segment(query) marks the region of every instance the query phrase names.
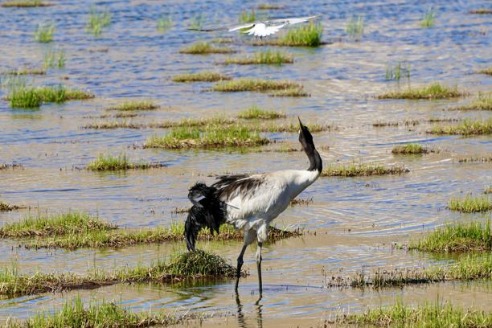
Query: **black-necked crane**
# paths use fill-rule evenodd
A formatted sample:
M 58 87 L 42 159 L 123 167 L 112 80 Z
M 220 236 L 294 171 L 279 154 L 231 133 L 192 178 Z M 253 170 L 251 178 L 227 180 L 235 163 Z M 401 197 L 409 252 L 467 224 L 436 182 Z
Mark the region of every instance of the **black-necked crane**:
M 260 298 L 262 293 L 261 260 L 262 244 L 266 241 L 269 227 L 272 221 L 287 208 L 291 200 L 314 182 L 319 176 L 322 170 L 322 160 L 314 145 L 313 138 L 307 127 L 299 120 L 300 127 L 299 136 L 299 141 L 309 160 L 310 164 L 306 170 L 284 170 L 260 174 L 249 174 L 227 175 L 218 177 L 218 181 L 209 186 L 199 182 L 190 188 L 188 197 L 193 204 L 185 224 L 185 235 L 188 251 L 194 251 L 197 235 L 201 228 L 208 227 L 212 233 L 217 232 L 221 224 L 227 223 L 234 225 L 236 229 L 242 229 L 244 233 L 244 242 L 237 261 L 237 276 L 235 288 L 237 292 L 246 247 L 256 240 L 258 245 L 256 253 Z

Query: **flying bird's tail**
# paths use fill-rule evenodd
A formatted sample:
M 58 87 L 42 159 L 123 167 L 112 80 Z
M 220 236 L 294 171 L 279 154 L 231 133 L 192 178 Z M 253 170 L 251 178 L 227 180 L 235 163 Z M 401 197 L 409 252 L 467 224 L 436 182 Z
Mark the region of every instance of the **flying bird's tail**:
M 188 251 L 194 251 L 197 237 L 200 230 L 204 227 L 208 227 L 211 233 L 217 232 L 218 234 L 220 225 L 225 222 L 225 203 L 219 200 L 216 191 L 218 190 L 214 187 L 210 187 L 202 183 L 197 183 L 189 189 L 188 197 L 193 204 L 186 219 L 184 235 L 186 240 Z

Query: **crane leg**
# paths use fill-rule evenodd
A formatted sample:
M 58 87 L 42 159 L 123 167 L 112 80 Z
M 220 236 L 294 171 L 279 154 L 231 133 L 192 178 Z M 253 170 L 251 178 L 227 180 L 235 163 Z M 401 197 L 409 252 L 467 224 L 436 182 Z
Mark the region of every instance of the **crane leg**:
M 245 243 L 243 246 L 239 256 L 237 260 L 237 265 L 236 280 L 235 289 L 237 293 L 239 282 L 239 281 L 241 274 L 241 269 L 244 262 L 243 259 L 245 251 L 248 245 L 248 244 Z
M 261 299 L 262 293 L 262 281 L 261 266 L 262 258 L 261 254 L 262 248 L 262 242 L 258 242 L 258 246 L 256 254 L 257 269 L 258 273 L 259 287 L 259 293 Z

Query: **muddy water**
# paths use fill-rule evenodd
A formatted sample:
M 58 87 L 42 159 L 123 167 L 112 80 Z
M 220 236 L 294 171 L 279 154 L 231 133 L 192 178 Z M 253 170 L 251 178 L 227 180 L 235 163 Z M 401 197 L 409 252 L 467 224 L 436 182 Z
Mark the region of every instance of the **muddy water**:
M 363 162 L 405 165 L 411 172 L 401 176 L 361 178 L 321 178 L 300 196 L 314 199 L 311 205 L 288 208 L 275 222 L 282 227 L 300 227 L 312 233 L 264 247 L 264 297 L 256 307 L 258 289 L 253 249 L 248 251 L 245 265 L 252 275 L 241 282 L 239 302 L 230 281 L 194 286 L 125 285 L 63 294 L 45 294 L 0 301 L 0 321 L 11 317 L 25 319 L 40 311 L 54 311 L 67 299 L 79 295 L 85 300 L 114 300 L 135 311 L 161 310 L 219 315 L 205 325 L 243 326 L 316 325 L 336 315 L 392 303 L 398 298 L 412 304 L 441 298 L 462 305 L 491 310 L 492 289 L 489 282 L 439 284 L 378 291 L 322 288 L 331 275 L 343 275 L 379 267 L 417 267 L 445 264 L 450 260 L 392 249 L 392 242 L 402 243 L 449 221 L 490 219 L 490 214 L 463 215 L 445 210 L 449 197 L 479 192 L 492 183 L 491 163 L 458 164 L 457 158 L 492 152 L 491 137 L 464 138 L 453 136 L 435 136 L 424 133 L 430 128 L 429 118 L 489 118 L 491 113 L 450 111 L 446 109 L 468 102 L 471 98 L 437 101 L 380 101 L 374 97 L 399 85 L 385 79 L 386 66 L 408 61 L 411 68 L 411 86 L 437 81 L 472 92 L 489 91 L 492 78 L 473 73 L 492 64 L 490 16 L 470 15 L 468 10 L 491 6 L 487 1 L 433 1 L 437 24 L 432 29 L 419 28 L 419 21 L 427 9 L 419 1 L 363 4 L 353 1 L 327 3 L 315 1 L 288 2 L 282 10 L 263 13 L 273 17 L 320 14 L 327 45 L 316 49 L 281 49 L 295 56 L 295 64 L 278 67 L 246 67 L 217 65 L 225 55 L 195 56 L 178 54 L 179 49 L 195 41 L 223 37 L 224 33 L 197 33 L 186 28 L 201 13 L 205 27 L 235 24 L 241 10 L 254 8 L 232 0 L 218 5 L 207 1 L 158 3 L 154 1 L 105 1 L 96 8 L 112 12 L 112 23 L 98 39 L 85 32 L 89 8 L 81 1 L 53 2 L 55 6 L 31 9 L 0 9 L 0 71 L 43 65 L 43 54 L 50 49 L 63 50 L 67 60 L 65 69 L 50 69 L 46 76 L 31 78 L 34 85 L 61 84 L 94 92 L 95 100 L 44 105 L 38 111 L 12 110 L 7 101 L 0 101 L 0 163 L 21 164 L 23 168 L 0 171 L 0 200 L 30 209 L 0 214 L 0 224 L 16 221 L 29 214 L 75 210 L 85 211 L 127 228 L 166 226 L 185 217 L 172 214 L 172 210 L 189 206 L 186 196 L 188 187 L 197 180 L 212 181 L 208 174 L 231 172 L 264 172 L 273 168 L 302 168 L 308 164 L 302 153 L 146 150 L 140 147 L 148 136 L 167 132 L 159 129 L 130 129 L 100 130 L 82 129 L 84 125 L 113 119 L 100 119 L 105 108 L 127 99 L 151 98 L 162 107 L 127 120 L 138 123 L 223 114 L 231 116 L 252 105 L 283 111 L 291 117 L 300 116 L 307 125 L 314 122 L 333 125 L 338 129 L 314 135 L 325 164 Z M 0 242 L 1 267 L 18 266 L 21 272 L 77 272 L 149 264 L 184 249 L 183 243 L 128 248 L 116 250 L 25 250 L 8 240 Z M 256 77 L 298 80 L 312 96 L 298 99 L 273 98 L 260 94 L 225 94 L 209 92 L 210 83 L 180 84 L 171 82 L 172 75 L 206 69 L 223 72 L 234 77 Z M 101 153 L 119 154 L 125 152 L 131 159 L 165 163 L 165 168 L 114 174 L 100 174 L 79 170 Z M 403 157 L 390 154 L 393 145 L 416 141 L 440 152 L 422 156 Z M 345 25 L 353 13 L 363 15 L 365 27 L 361 42 L 352 41 L 345 33 Z M 234 263 L 240 248 L 239 242 L 201 244 L 202 248 L 219 253 Z M 56 28 L 53 44 L 37 44 L 32 37 L 38 23 L 53 22 Z M 231 46 L 242 55 L 260 50 L 247 44 L 247 39 L 235 35 Z M 296 134 L 274 133 L 267 137 L 298 148 Z M 373 122 L 404 122 L 408 119 L 422 122 L 415 126 L 373 128 Z M 174 26 L 164 34 L 156 31 L 157 18 L 170 16 Z M 9 91 L 2 87 L 0 97 Z

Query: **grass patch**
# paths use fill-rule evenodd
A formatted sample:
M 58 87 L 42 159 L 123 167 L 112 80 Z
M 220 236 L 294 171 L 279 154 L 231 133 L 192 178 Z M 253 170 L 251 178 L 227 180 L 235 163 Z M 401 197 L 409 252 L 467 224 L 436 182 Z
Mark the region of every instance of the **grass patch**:
M 225 60 L 224 64 L 253 65 L 259 65 L 263 64 L 270 65 L 275 65 L 290 64 L 294 62 L 293 57 L 290 55 L 283 53 L 279 51 L 275 51 L 267 50 L 267 51 L 255 53 L 253 56 L 249 56 L 244 58 L 229 58 Z
M 283 6 L 276 4 L 267 3 L 263 3 L 261 4 L 260 4 L 256 7 L 260 10 L 278 10 L 283 8 Z
M 198 128 L 193 127 L 173 128 L 168 134 L 163 137 L 153 136 L 147 139 L 144 144 L 144 148 L 164 148 L 171 149 L 194 148 L 211 148 L 234 147 L 248 147 L 269 144 L 269 140 L 260 136 L 258 132 L 252 131 L 245 127 L 236 125 L 230 126 L 207 126 L 202 133 Z
M 428 268 L 403 268 L 387 269 L 379 268 L 371 273 L 367 274 L 360 272 L 348 277 L 344 276 L 331 275 L 328 277 L 325 272 L 326 287 L 348 287 L 360 288 L 371 287 L 375 288 L 394 287 L 401 287 L 406 285 L 415 284 L 431 283 L 449 281 L 465 281 L 492 278 L 492 254 L 486 253 L 484 254 L 461 256 L 456 262 L 448 266 L 432 266 Z
M 266 80 L 258 79 L 242 78 L 236 80 L 226 81 L 217 83 L 213 88 L 213 91 L 226 92 L 239 92 L 246 91 L 265 92 L 283 90 L 298 89 L 296 88 L 303 89 L 302 85 L 298 84 L 298 83 L 286 80 Z
M 454 108 L 452 109 L 459 110 L 492 110 L 492 94 L 488 93 L 487 94 L 481 93 L 480 92 L 478 98 L 473 101 L 469 104 L 462 106 Z
M 359 16 L 352 16 L 348 22 L 347 21 L 346 29 L 345 29 L 347 34 L 352 38 L 358 41 L 362 36 L 364 32 L 364 19 L 362 15 L 357 15 Z
M 60 236 L 70 234 L 85 234 L 91 231 L 102 231 L 115 229 L 117 227 L 107 223 L 97 218 L 92 217 L 85 213 L 75 212 L 66 213 L 50 216 L 40 216 L 34 217 L 30 216 L 19 222 L 6 224 L 0 228 L 0 237 L 5 238 L 37 237 Z
M 47 292 L 64 291 L 78 289 L 91 289 L 118 283 L 148 282 L 159 283 L 170 283 L 187 279 L 206 279 L 231 278 L 235 276 L 235 268 L 218 256 L 201 251 L 191 253 L 187 252 L 179 255 L 175 255 L 169 263 L 160 262 L 149 267 L 138 266 L 134 268 L 124 268 L 109 272 L 96 271 L 85 276 L 76 275 L 71 273 L 57 274 L 36 273 L 32 275 L 22 275 L 15 269 L 0 269 L 0 294 L 9 298 Z
M 42 7 L 51 6 L 52 4 L 44 2 L 40 0 L 10 0 L 3 2 L 0 7 L 12 7 L 23 8 L 38 7 Z
M 418 88 L 409 88 L 402 90 L 392 91 L 378 96 L 379 99 L 440 99 L 453 98 L 462 96 L 467 95 L 463 92 L 459 91 L 457 87 L 448 87 L 437 82 Z
M 479 8 L 479 9 L 472 10 L 468 13 L 473 14 L 492 14 L 492 9 L 483 8 Z
M 3 212 L 17 210 L 21 208 L 20 206 L 15 205 L 11 205 L 2 201 L 0 201 L 0 212 Z
M 231 77 L 228 76 L 217 72 L 205 71 L 202 72 L 186 74 L 182 74 L 174 76 L 173 75 L 172 81 L 177 82 L 215 82 L 225 80 L 231 80 Z
M 23 75 L 44 75 L 46 74 L 46 70 L 37 68 L 21 68 L 23 69 L 12 70 L 5 73 L 5 74 L 10 75 L 18 76 Z
M 475 155 L 470 157 L 466 157 L 460 158 L 458 160 L 459 163 L 475 163 L 480 162 L 484 163 L 488 162 L 492 162 L 492 154 L 485 154 L 483 155 Z
M 369 176 L 392 175 L 398 175 L 410 172 L 409 170 L 402 166 L 397 165 L 389 167 L 377 164 L 358 164 L 354 163 L 347 165 L 333 165 L 329 166 L 322 171 L 321 175 L 326 177 L 331 176 L 351 177 L 364 176 Z
M 52 24 L 42 24 L 37 26 L 37 28 L 34 35 L 36 41 L 40 42 L 41 43 L 48 43 L 53 41 L 53 35 L 55 31 L 55 26 Z
M 414 143 L 409 143 L 411 144 L 400 145 L 393 147 L 392 152 L 394 154 L 402 154 L 404 155 L 409 154 L 425 154 L 429 152 L 429 150 L 425 147 L 420 144 Z
M 251 127 L 251 128 L 257 131 L 262 132 L 269 132 L 273 133 L 282 132 L 288 132 L 295 133 L 299 131 L 299 125 L 295 123 L 279 124 L 268 122 L 270 123 L 255 125 Z M 323 132 L 332 129 L 332 127 L 328 125 L 324 125 L 312 123 L 308 125 L 311 133 Z
M 90 10 L 88 21 L 86 27 L 86 31 L 92 34 L 96 37 L 101 36 L 103 29 L 111 24 L 112 15 L 109 11 L 99 12 L 93 6 Z
M 45 68 L 45 69 L 52 68 L 58 68 L 60 69 L 65 67 L 66 58 L 65 57 L 65 52 L 63 51 L 58 51 L 48 50 L 44 55 L 43 60 L 43 64 Z
M 487 211 L 492 210 L 492 201 L 488 197 L 484 196 L 477 196 L 468 195 L 463 198 L 453 198 L 449 201 L 448 206 L 450 210 L 466 213 L 486 212 Z
M 153 102 L 154 101 L 148 100 L 129 100 L 131 101 L 126 101 L 113 107 L 106 108 L 108 109 L 106 110 L 114 110 L 126 112 L 127 111 L 149 110 L 154 110 L 159 108 L 160 107 Z
M 484 189 L 484 194 L 492 194 L 492 186 L 489 186 Z
M 239 113 L 238 117 L 242 119 L 250 120 L 255 119 L 269 120 L 273 119 L 284 118 L 287 116 L 285 114 L 280 112 L 274 111 L 264 110 L 254 105 L 254 106 L 251 107 Z
M 484 120 L 486 121 L 466 119 L 458 125 L 444 126 L 435 126 L 426 132 L 433 134 L 444 135 L 462 135 L 466 136 L 475 135 L 488 135 L 492 134 L 492 119 Z
M 402 77 L 407 77 L 406 78 L 408 82 L 410 81 L 411 73 L 411 68 L 409 63 L 405 63 L 399 62 L 394 66 L 392 67 L 388 65 L 386 68 L 385 79 L 388 81 L 393 80 L 398 82 L 400 81 Z
M 286 34 L 282 37 L 277 40 L 273 40 L 275 45 L 284 46 L 294 46 L 313 47 L 317 47 L 321 45 L 321 40 L 323 29 L 321 25 L 322 24 L 310 23 L 309 24 L 302 26 L 298 28 L 288 30 Z
M 108 302 L 104 301 L 96 303 L 90 303 L 86 308 L 79 296 L 70 301 L 66 301 L 61 309 L 53 313 L 38 314 L 24 322 L 18 323 L 14 321 L 9 321 L 6 326 L 9 328 L 30 328 L 34 327 L 38 328 L 59 327 L 97 327 L 101 328 L 118 327 L 135 327 L 168 326 L 183 323 L 188 320 L 200 318 L 200 316 L 187 314 L 180 316 L 166 314 L 157 312 L 144 311 L 138 314 L 131 312 L 112 302 Z
M 428 10 L 427 10 L 423 16 L 423 17 L 420 22 L 420 26 L 423 28 L 430 28 L 434 26 L 435 25 L 435 21 L 436 15 L 434 11 L 435 10 L 430 9 Z
M 84 91 L 71 89 L 67 89 L 62 86 L 53 87 L 51 86 L 46 86 L 42 87 L 21 87 L 12 89 L 8 99 L 12 108 L 35 108 L 40 107 L 43 102 L 49 102 L 62 103 L 71 100 L 82 100 L 94 98 L 94 95 Z
M 290 88 L 288 89 L 278 90 L 270 92 L 268 96 L 275 97 L 308 97 L 311 95 L 302 89 L 304 88 Z
M 256 19 L 256 14 L 254 9 L 250 10 L 252 11 L 242 10 L 239 19 L 239 23 L 250 23 L 255 21 Z
M 171 29 L 173 25 L 173 22 L 171 18 L 169 17 L 162 17 L 157 20 L 157 31 L 161 33 L 164 33 Z
M 471 310 L 466 310 L 461 308 L 455 307 L 450 303 L 442 304 L 441 302 L 431 303 L 426 303 L 415 308 L 404 305 L 400 300 L 394 305 L 389 307 L 376 309 L 370 309 L 362 314 L 351 314 L 339 316 L 329 324 L 364 326 L 389 327 L 389 326 L 408 327 L 459 327 L 466 328 L 485 327 L 492 326 L 492 313 L 487 313 L 483 311 Z
M 486 68 L 478 71 L 478 73 L 490 75 L 492 75 L 492 67 L 488 67 L 490 68 Z
M 201 41 L 203 42 L 197 42 L 191 45 L 180 50 L 179 53 L 186 54 L 200 55 L 203 54 L 223 54 L 232 53 L 236 52 L 236 51 L 230 48 L 224 47 L 218 47 L 214 46 L 209 43 L 205 42 Z
M 485 225 L 477 222 L 467 223 L 469 224 L 461 223 L 445 226 L 435 230 L 421 239 L 408 245 L 408 249 L 413 249 L 421 251 L 434 252 L 460 252 L 483 251 L 488 251 L 492 250 L 492 231 L 489 219 Z
M 125 154 L 121 154 L 117 156 L 108 155 L 100 154 L 97 159 L 93 161 L 88 164 L 87 169 L 93 171 L 113 171 L 135 169 L 142 169 L 159 168 L 164 166 L 163 164 L 155 163 L 134 163 L 130 162 L 128 158 Z
M 36 236 L 36 239 L 21 239 L 17 240 L 27 249 L 35 249 L 44 248 L 73 250 L 83 248 L 118 248 L 144 244 L 158 244 L 166 242 L 181 242 L 183 239 L 184 223 L 173 223 L 170 227 L 161 227 L 150 229 L 141 229 L 137 230 L 119 229 L 113 226 L 103 229 L 86 230 L 85 232 L 75 231 L 70 233 L 53 235 L 37 234 L 31 229 L 24 233 L 25 229 L 20 233 L 8 235 L 5 237 L 18 238 L 25 236 Z M 198 236 L 198 240 L 207 241 L 213 240 L 218 241 L 236 240 L 239 241 L 243 239 L 243 235 L 241 231 L 235 230 L 233 226 L 227 225 L 220 226 L 220 233 L 212 236 L 208 230 L 202 230 Z M 274 242 L 283 239 L 303 235 L 299 230 L 288 231 L 272 227 L 269 229 L 268 242 Z

